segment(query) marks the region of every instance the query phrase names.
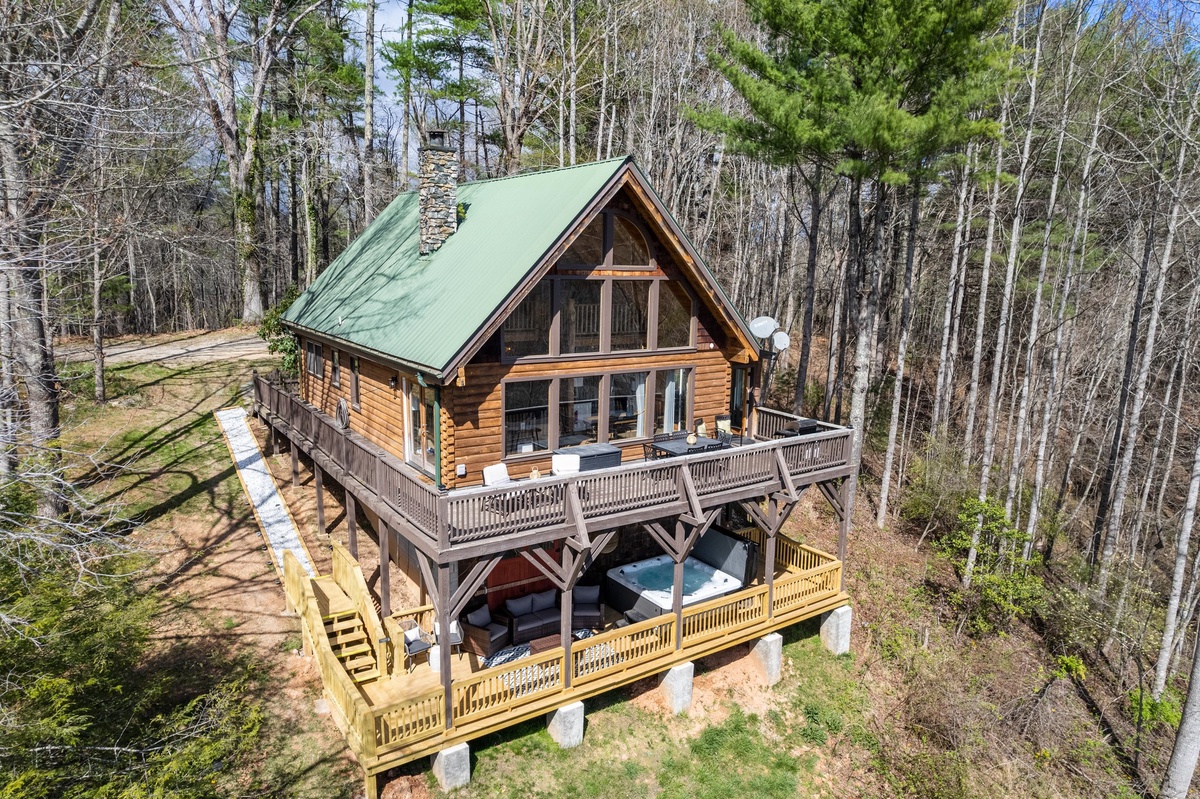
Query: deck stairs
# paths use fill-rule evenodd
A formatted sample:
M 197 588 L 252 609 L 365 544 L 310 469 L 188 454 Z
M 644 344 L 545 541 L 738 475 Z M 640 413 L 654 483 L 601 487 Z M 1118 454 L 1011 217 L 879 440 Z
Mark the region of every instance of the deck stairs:
M 319 577 L 312 580 L 326 634 L 332 651 L 354 682 L 358 684 L 367 684 L 377 680 L 381 677 L 372 643 L 368 637 L 362 618 L 351 600 L 331 577 Z

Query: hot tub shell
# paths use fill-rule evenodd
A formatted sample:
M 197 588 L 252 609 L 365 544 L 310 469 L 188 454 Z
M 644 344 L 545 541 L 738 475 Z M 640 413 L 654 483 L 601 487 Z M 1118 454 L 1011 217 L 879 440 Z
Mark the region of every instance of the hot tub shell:
M 648 618 L 672 612 L 672 589 L 665 590 L 648 588 L 638 582 L 638 575 L 656 567 L 673 567 L 673 563 L 668 555 L 662 555 L 611 569 L 606 574 L 605 596 L 607 604 L 623 613 L 631 611 Z M 740 589 L 742 585 L 740 580 L 699 560 L 689 557 L 684 562 L 684 569 L 701 572 L 706 578 L 704 584 L 696 591 L 684 594 L 682 598 L 684 607 L 726 595 Z

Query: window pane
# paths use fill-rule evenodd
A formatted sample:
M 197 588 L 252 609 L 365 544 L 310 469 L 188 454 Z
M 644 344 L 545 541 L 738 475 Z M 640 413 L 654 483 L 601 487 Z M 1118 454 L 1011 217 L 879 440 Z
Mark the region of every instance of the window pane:
M 548 280 L 542 280 L 526 297 L 503 323 L 502 336 L 505 355 L 512 357 L 521 357 L 531 355 L 548 355 L 551 318 L 551 298 L 553 283 Z
M 623 350 L 647 349 L 649 281 L 613 281 L 612 296 L 612 314 L 611 347 L 612 351 Z
M 543 450 L 547 449 L 549 380 L 505 383 L 504 395 L 505 455 Z
M 581 353 L 598 352 L 600 348 L 600 304 L 602 283 L 598 281 L 576 280 L 560 280 L 562 297 L 560 321 L 561 326 L 560 349 L 562 353 Z
M 559 396 L 559 427 L 558 446 L 570 446 L 595 442 L 597 434 L 599 390 L 600 380 L 599 376 L 564 378 L 560 379 Z
M 613 264 L 620 266 L 643 266 L 649 264 L 649 251 L 645 240 L 637 226 L 631 221 L 623 217 L 614 216 Z
M 331 366 L 331 382 L 334 387 L 340 387 L 340 358 L 339 351 L 335 349 L 331 353 L 331 357 L 332 361 Z
M 604 260 L 603 242 L 604 220 L 603 215 L 598 215 L 576 239 L 568 249 L 560 261 L 561 265 L 572 265 L 595 266 L 602 264 Z
M 610 388 L 609 431 L 608 436 L 610 440 L 634 438 L 647 436 L 645 384 L 648 373 L 612 374 Z
M 658 309 L 657 348 L 686 347 L 691 344 L 691 324 L 692 302 L 685 288 L 675 281 L 663 281 L 660 285 Z
M 655 388 L 655 433 L 673 432 L 688 429 L 687 408 L 688 381 L 690 369 L 656 371 Z

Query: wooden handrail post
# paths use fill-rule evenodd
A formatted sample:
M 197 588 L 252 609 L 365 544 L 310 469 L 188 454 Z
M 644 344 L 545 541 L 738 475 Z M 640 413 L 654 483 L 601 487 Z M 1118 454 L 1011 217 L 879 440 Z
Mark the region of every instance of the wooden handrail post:
M 441 551 L 448 550 L 450 546 L 449 529 L 449 498 L 443 495 L 438 497 L 436 505 L 437 511 L 436 525 L 437 529 L 438 545 Z

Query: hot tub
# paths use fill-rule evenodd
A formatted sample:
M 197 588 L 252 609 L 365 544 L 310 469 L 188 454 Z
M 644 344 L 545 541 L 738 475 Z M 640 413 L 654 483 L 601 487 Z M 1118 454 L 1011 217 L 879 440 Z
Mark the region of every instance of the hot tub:
M 622 612 L 635 609 L 645 616 L 655 616 L 672 611 L 674 564 L 668 555 L 660 556 L 611 569 L 607 573 L 606 603 Z M 743 586 L 740 580 L 697 559 L 688 556 L 683 565 L 683 607 L 732 593 Z

